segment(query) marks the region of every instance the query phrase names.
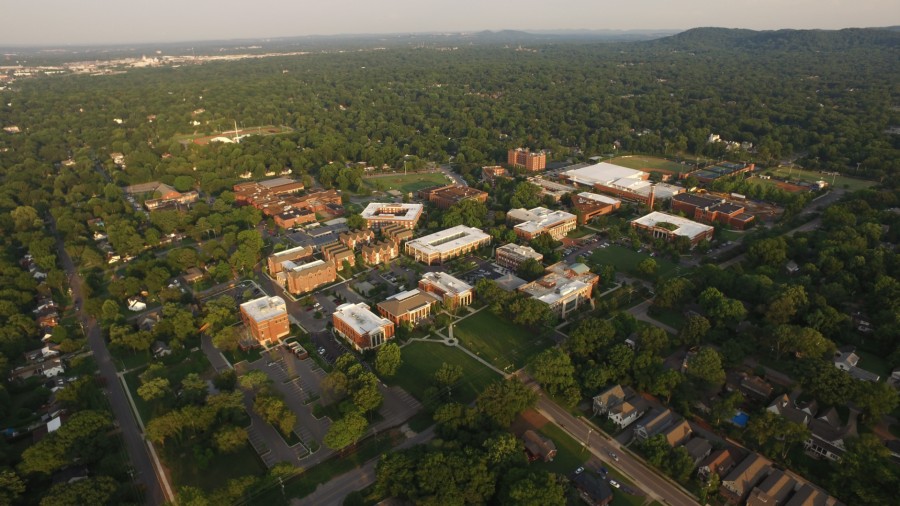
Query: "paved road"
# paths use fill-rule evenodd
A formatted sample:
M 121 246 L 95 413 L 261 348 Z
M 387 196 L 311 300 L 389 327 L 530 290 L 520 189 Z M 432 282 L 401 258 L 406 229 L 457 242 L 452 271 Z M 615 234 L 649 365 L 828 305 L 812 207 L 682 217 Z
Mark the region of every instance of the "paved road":
M 78 304 L 78 319 L 83 328 L 105 384 L 110 405 L 123 437 L 127 453 L 135 472 L 134 479 L 144 490 L 146 504 L 159 505 L 175 498 L 165 494 L 157 469 L 154 465 L 147 445 L 140 431 L 136 420 L 128 402 L 123 386 L 118 379 L 116 368 L 96 320 L 83 311 L 83 302 Z M 61 263 L 69 278 L 73 296 L 76 301 L 83 301 L 83 281 L 79 275 L 71 258 L 64 249 L 64 245 L 55 228 L 55 221 L 51 218 L 50 222 L 52 231 L 56 237 L 58 254 Z
M 679 487 L 657 474 L 643 463 L 622 449 L 618 442 L 606 439 L 582 420 L 574 416 L 543 395 L 536 383 L 520 373 L 520 377 L 539 392 L 540 396 L 537 405 L 538 410 L 549 420 L 555 423 L 577 440 L 583 443 L 588 442 L 586 447 L 603 462 L 614 467 L 622 472 L 648 493 L 651 498 L 674 506 L 696 506 L 698 502 Z M 613 463 L 608 455 L 609 451 L 615 451 L 620 458 Z
M 324 506 L 340 506 L 349 493 L 363 489 L 375 482 L 375 468 L 379 458 L 375 458 L 368 461 L 361 466 L 347 473 L 335 477 L 318 487 L 314 493 L 302 499 L 295 499 L 291 501 L 291 506 L 303 506 L 307 505 Z M 434 428 L 432 427 L 407 440 L 391 451 L 395 451 L 427 442 L 434 437 Z

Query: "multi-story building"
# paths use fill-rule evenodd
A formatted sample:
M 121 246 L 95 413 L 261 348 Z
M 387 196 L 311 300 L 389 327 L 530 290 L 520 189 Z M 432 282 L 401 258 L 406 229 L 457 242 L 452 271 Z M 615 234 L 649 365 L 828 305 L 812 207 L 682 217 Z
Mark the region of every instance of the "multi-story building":
M 355 249 L 359 246 L 370 244 L 374 239 L 375 235 L 373 231 L 369 229 L 362 229 L 354 231 L 350 231 L 340 234 L 339 241 L 350 249 Z
M 313 213 L 326 212 L 332 214 L 343 214 L 343 208 L 340 194 L 334 190 L 319 191 L 300 196 L 293 194 L 303 189 L 302 183 L 284 178 L 276 178 L 274 183 L 267 184 L 252 182 L 235 185 L 235 202 L 244 205 L 251 205 L 260 210 L 267 216 L 275 216 L 291 209 Z
M 514 167 L 521 167 L 533 172 L 544 170 L 546 166 L 546 153 L 542 151 L 534 152 L 530 152 L 528 148 L 521 148 L 510 149 L 508 152 L 507 164 Z
M 712 240 L 714 228 L 679 216 L 654 211 L 640 218 L 631 221 L 631 226 L 636 229 L 645 231 L 653 236 L 651 237 L 672 241 L 679 237 L 687 237 L 694 246 L 705 240 Z
M 306 209 L 299 210 L 290 207 L 280 213 L 273 215 L 273 219 L 277 226 L 286 229 L 295 227 L 303 224 L 316 222 L 316 214 Z
M 563 211 L 552 211 L 543 207 L 537 207 L 530 210 L 522 209 L 512 209 L 507 214 L 507 219 L 512 222 L 517 223 L 514 227 L 514 231 L 519 237 L 530 241 L 542 234 L 548 234 L 555 240 L 560 240 L 577 227 L 577 219 L 576 215 Z
M 284 287 L 292 294 L 298 294 L 310 292 L 321 286 L 335 281 L 337 277 L 335 264 L 330 260 L 316 260 L 298 265 L 290 261 L 284 261 L 283 266 Z
M 393 242 L 398 245 L 413 238 L 413 231 L 399 224 L 389 224 L 382 227 L 380 231 L 382 235 L 382 237 Z
M 455 185 L 448 185 L 448 186 L 429 188 L 419 191 L 420 197 L 434 204 L 439 208 L 446 209 L 457 203 L 467 200 L 472 200 L 484 203 L 488 197 L 488 193 L 469 186 Z
M 424 292 L 417 289 L 412 289 L 394 295 L 379 303 L 377 306 L 379 312 L 382 316 L 387 318 L 397 326 L 407 321 L 414 326 L 430 315 L 431 307 L 436 301 L 436 298 Z
M 337 270 L 340 271 L 344 268 L 344 262 L 347 262 L 351 267 L 356 265 L 356 261 L 355 256 L 353 251 L 343 244 L 339 243 L 334 243 L 323 247 L 321 251 L 326 260 L 333 262 Z
M 588 192 L 581 192 L 572 199 L 572 204 L 577 213 L 579 224 L 585 224 L 595 217 L 609 214 L 620 208 L 621 204 L 620 200 L 602 195 Z
M 346 303 L 336 308 L 332 316 L 332 321 L 336 332 L 347 340 L 356 350 L 361 351 L 377 347 L 394 337 L 395 329 L 394 323 L 386 318 L 377 315 L 370 310 L 369 306 L 364 303 Z
M 312 257 L 313 252 L 312 248 L 300 246 L 272 254 L 267 259 L 267 264 L 270 276 L 275 276 L 282 271 L 282 262 L 289 261 L 295 262 L 302 259 Z
M 430 265 L 434 263 L 442 263 L 477 249 L 490 243 L 491 237 L 479 229 L 463 225 L 459 225 L 454 227 L 409 241 L 405 245 L 405 252 L 417 260 Z
M 721 223 L 739 230 L 744 230 L 754 223 L 755 217 L 751 214 L 747 213 L 744 206 L 729 202 L 723 199 L 713 198 L 709 196 L 691 193 L 683 193 L 672 197 L 672 211 L 677 212 L 682 212 L 687 216 L 700 222 L 709 223 Z
M 497 263 L 502 266 L 511 270 L 517 270 L 527 259 L 533 259 L 540 263 L 543 259 L 543 255 L 532 248 L 528 246 L 524 246 L 510 243 L 499 247 L 495 250 L 495 258 Z
M 591 300 L 592 292 L 600 277 L 593 273 L 582 263 L 569 265 L 562 262 L 547 267 L 547 272 L 543 277 L 519 287 L 518 290 L 548 305 L 550 309 L 563 318 L 582 304 Z
M 240 310 L 241 318 L 247 327 L 251 336 L 260 343 L 267 343 L 274 344 L 290 333 L 289 323 L 285 300 L 277 296 L 270 297 L 266 296 L 240 304 Z
M 592 165 L 578 167 L 561 173 L 562 178 L 577 186 L 592 188 L 601 193 L 611 195 L 621 199 L 645 204 L 652 207 L 655 202 L 670 199 L 674 195 L 684 192 L 684 188 L 664 183 L 652 183 L 649 179 L 649 173 L 642 171 L 619 166 L 605 162 Z
M 397 224 L 411 230 L 414 229 L 422 215 L 424 207 L 422 204 L 408 203 L 370 203 L 363 211 L 361 215 L 366 222 L 368 228 L 377 229 L 389 224 Z
M 471 304 L 473 297 L 473 287 L 462 281 L 444 272 L 428 272 L 423 275 L 418 284 L 420 290 L 439 296 L 442 300 L 445 307 L 450 308 L 454 308 Z
M 486 166 L 482 168 L 482 179 L 487 182 L 493 185 L 497 178 L 508 178 L 510 177 L 509 173 L 507 169 L 501 166 Z
M 284 195 L 298 192 L 304 189 L 303 183 L 299 181 L 287 178 L 280 177 L 262 181 L 241 183 L 234 185 L 233 189 L 235 193 L 244 193 L 262 189 L 269 193 L 276 195 Z
M 374 244 L 363 246 L 361 254 L 366 264 L 375 265 L 382 263 L 386 263 L 399 256 L 399 245 L 393 242 L 387 241 L 380 241 Z

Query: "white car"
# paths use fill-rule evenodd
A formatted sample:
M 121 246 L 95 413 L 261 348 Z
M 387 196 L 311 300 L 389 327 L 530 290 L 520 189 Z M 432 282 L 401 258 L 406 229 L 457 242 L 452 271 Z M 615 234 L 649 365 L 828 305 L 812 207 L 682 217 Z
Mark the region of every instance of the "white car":
M 621 488 L 621 485 L 617 481 L 613 479 L 609 479 L 609 484 L 613 487 L 617 489 Z

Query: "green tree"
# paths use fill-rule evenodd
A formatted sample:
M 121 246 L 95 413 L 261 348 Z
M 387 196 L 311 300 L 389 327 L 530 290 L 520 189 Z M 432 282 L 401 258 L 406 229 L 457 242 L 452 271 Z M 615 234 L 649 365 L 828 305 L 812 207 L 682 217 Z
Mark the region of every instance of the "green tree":
M 341 450 L 348 446 L 356 443 L 364 434 L 368 426 L 368 422 L 362 414 L 358 412 L 351 412 L 332 423 L 323 440 L 325 445 L 334 450 Z
M 559 348 L 549 348 L 535 357 L 530 367 L 533 377 L 554 396 L 562 397 L 567 404 L 573 405 L 580 400 L 580 391 L 574 377 L 575 369 L 568 355 Z
M 212 340 L 214 346 L 220 350 L 225 351 L 235 351 L 239 346 L 241 337 L 239 332 L 233 327 L 229 326 L 221 329 L 214 334 Z
M 600 318 L 592 317 L 588 317 L 578 323 L 574 329 L 570 332 L 565 344 L 570 353 L 574 356 L 580 358 L 586 358 L 609 346 L 615 336 L 615 329 L 609 321 Z
M 245 447 L 248 441 L 248 437 L 246 429 L 234 426 L 225 426 L 217 430 L 213 437 L 214 443 L 217 450 L 223 453 L 234 453 Z
M 529 258 L 520 265 L 516 271 L 516 275 L 527 281 L 533 281 L 544 275 L 544 266 L 538 261 L 532 258 Z
M 563 506 L 567 504 L 566 497 L 566 489 L 554 474 L 543 471 L 538 471 L 519 477 L 520 473 L 514 473 L 516 479 L 507 485 L 500 495 L 503 504 L 513 504 L 527 506 Z
M 701 347 L 698 352 L 689 358 L 687 362 L 688 366 L 685 374 L 708 385 L 717 387 L 722 385 L 725 380 L 725 375 L 720 354 L 715 349 L 708 347 Z
M 64 482 L 53 485 L 40 502 L 40 506 L 81 506 L 86 504 L 99 505 L 110 504 L 118 487 L 117 481 L 107 476 L 98 476 L 72 482 Z
M 0 471 L 0 504 L 9 505 L 14 504 L 21 494 L 25 492 L 26 488 L 24 481 L 12 469 L 4 469 Z
M 699 345 L 703 340 L 711 328 L 710 322 L 704 316 L 693 314 L 687 317 L 684 325 L 680 331 L 678 337 L 679 344 L 689 347 L 693 347 Z
M 713 322 L 718 326 L 728 323 L 736 324 L 743 320 L 746 316 L 746 310 L 740 301 L 726 297 L 717 289 L 713 287 L 709 287 L 700 294 L 699 301 L 704 310 Z
M 390 342 L 381 346 L 377 353 L 375 364 L 376 371 L 381 375 L 389 377 L 394 376 L 402 363 L 401 349 L 396 343 Z
M 896 503 L 896 492 L 900 487 L 900 472 L 896 466 L 890 462 L 890 452 L 874 434 L 861 434 L 858 438 L 847 441 L 847 449 L 840 461 L 832 464 L 831 489 L 840 491 L 840 498 L 848 504 L 872 505 L 891 504 Z
M 448 397 L 451 395 L 451 390 L 456 384 L 462 376 L 462 370 L 461 366 L 444 362 L 441 366 L 435 373 L 433 379 L 440 390 L 445 392 Z
M 142 399 L 149 402 L 163 398 L 170 393 L 170 384 L 168 379 L 164 378 L 155 378 L 145 382 L 144 382 L 138 387 L 137 392 Z
M 535 404 L 537 397 L 534 392 L 517 379 L 509 379 L 491 383 L 477 398 L 476 403 L 478 409 L 499 426 L 504 428 L 509 427 L 518 415 Z
M 656 261 L 652 258 L 646 258 L 637 264 L 637 269 L 639 273 L 647 277 L 656 277 L 658 270 L 658 265 Z

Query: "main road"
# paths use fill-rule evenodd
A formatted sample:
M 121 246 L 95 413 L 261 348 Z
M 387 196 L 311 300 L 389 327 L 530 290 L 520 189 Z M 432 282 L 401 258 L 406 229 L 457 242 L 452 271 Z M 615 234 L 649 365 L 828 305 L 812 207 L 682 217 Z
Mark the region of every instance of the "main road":
M 697 506 L 698 501 L 672 482 L 658 474 L 641 461 L 631 456 L 628 451 L 624 451 L 618 442 L 608 439 L 581 419 L 577 418 L 544 395 L 535 381 L 520 371 L 518 376 L 539 394 L 537 409 L 549 420 L 557 425 L 582 444 L 603 461 L 623 472 L 651 497 L 656 500 L 674 506 Z M 616 452 L 618 460 L 613 462 L 608 452 Z
M 126 396 L 123 385 L 118 379 L 116 367 L 109 352 L 97 321 L 84 311 L 83 282 L 72 260 L 65 250 L 63 242 L 56 230 L 55 220 L 50 218 L 51 229 L 55 237 L 59 259 L 68 276 L 72 295 L 76 303 L 78 321 L 81 324 L 105 385 L 105 389 L 111 408 L 122 434 L 128 456 L 134 470 L 134 480 L 143 488 L 145 503 L 154 506 L 159 505 L 175 498 L 171 496 L 171 491 L 166 487 L 168 494 L 164 493 L 160 477 L 155 466 L 147 443 L 141 433 Z

